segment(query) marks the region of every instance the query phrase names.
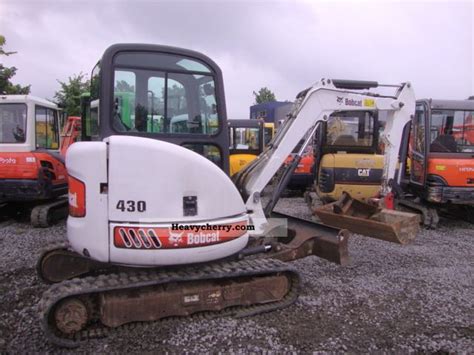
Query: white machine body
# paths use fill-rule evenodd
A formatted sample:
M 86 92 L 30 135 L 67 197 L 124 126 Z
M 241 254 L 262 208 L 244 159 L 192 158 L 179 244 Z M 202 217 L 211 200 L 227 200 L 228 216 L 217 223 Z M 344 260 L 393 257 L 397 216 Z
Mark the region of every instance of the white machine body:
M 79 142 L 73 145 L 67 153 L 66 162 L 69 175 L 85 184 L 85 217 L 68 217 L 68 238 L 74 250 L 100 261 L 140 266 L 188 264 L 223 258 L 242 250 L 248 242 L 248 233 L 245 228 L 249 221 L 242 198 L 230 179 L 218 166 L 195 152 L 170 143 L 151 139 L 123 136 L 113 136 L 103 142 Z M 82 192 L 70 190 L 70 202 L 77 204 Z

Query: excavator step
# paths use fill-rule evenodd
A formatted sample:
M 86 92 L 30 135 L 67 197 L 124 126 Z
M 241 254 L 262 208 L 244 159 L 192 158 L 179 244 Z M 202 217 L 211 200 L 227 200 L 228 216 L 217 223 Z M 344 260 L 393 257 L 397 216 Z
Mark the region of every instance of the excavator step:
M 287 264 L 275 259 L 255 259 L 250 260 L 218 262 L 173 269 L 158 270 L 154 269 L 105 274 L 96 277 L 92 276 L 64 281 L 54 285 L 44 293 L 38 307 L 42 327 L 49 340 L 54 344 L 65 347 L 77 347 L 80 341 L 92 337 L 105 336 L 111 331 L 120 329 L 130 323 L 141 324 L 140 322 L 161 320 L 165 318 L 198 314 L 205 317 L 224 316 L 244 317 L 272 311 L 289 306 L 297 299 L 300 280 L 299 274 Z

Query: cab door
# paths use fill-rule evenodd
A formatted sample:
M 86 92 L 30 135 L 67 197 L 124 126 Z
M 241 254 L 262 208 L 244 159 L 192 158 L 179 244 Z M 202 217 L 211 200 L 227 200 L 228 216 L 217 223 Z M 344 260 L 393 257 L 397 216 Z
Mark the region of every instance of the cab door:
M 39 105 L 35 105 L 35 129 L 36 149 L 42 149 L 50 151 L 54 151 L 59 152 L 59 111 L 56 109 Z
M 423 189 L 426 181 L 427 173 L 428 140 L 429 126 L 429 107 L 426 101 L 421 101 L 416 104 L 415 114 L 412 121 L 412 129 L 410 143 L 410 183 L 413 187 Z

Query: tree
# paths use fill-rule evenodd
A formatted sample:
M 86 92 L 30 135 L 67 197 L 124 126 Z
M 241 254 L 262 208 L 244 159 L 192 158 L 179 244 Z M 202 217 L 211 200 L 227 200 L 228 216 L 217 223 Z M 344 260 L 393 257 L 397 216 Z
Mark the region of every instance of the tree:
M 89 87 L 90 83 L 85 73 L 80 72 L 79 74 L 69 77 L 67 82 L 64 82 L 57 80 L 61 87 L 59 91 L 56 91 L 54 98 L 57 104 L 65 110 L 68 116 L 80 116 L 81 113 L 80 102 L 81 95 L 89 91 Z
M 133 93 L 135 92 L 135 88 L 134 86 L 129 84 L 128 82 L 124 80 L 119 80 L 121 81 L 117 81 L 115 85 L 115 91 L 120 92 L 129 92 Z
M 253 94 L 255 97 L 255 104 L 260 104 L 262 103 L 276 101 L 276 99 L 275 95 L 271 90 L 266 87 L 262 87 L 257 94 L 254 90 Z
M 6 67 L 2 64 L 0 64 L 0 94 L 5 94 L 9 95 L 20 94 L 25 95 L 30 93 L 30 89 L 31 85 L 26 86 L 22 86 L 18 84 L 11 83 L 10 79 L 16 74 L 17 68 L 15 67 Z M 3 47 L 6 43 L 6 38 L 2 35 L 0 35 L 0 55 L 8 56 L 17 53 L 15 52 L 11 52 L 5 51 Z

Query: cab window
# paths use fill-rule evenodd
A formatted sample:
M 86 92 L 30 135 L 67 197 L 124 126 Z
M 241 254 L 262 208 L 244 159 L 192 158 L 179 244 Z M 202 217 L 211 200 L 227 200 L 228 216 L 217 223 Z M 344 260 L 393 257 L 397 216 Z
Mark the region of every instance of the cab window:
M 415 118 L 416 124 L 412 127 L 414 140 L 414 150 L 424 155 L 425 151 L 425 109 L 423 104 L 421 104 L 416 106 L 415 114 Z
M 26 140 L 27 110 L 27 106 L 24 104 L 0 104 L 0 143 L 24 143 Z
M 35 111 L 35 118 L 36 140 L 36 147 L 44 149 L 59 149 L 59 135 L 58 118 L 58 114 L 57 110 L 40 106 L 36 106 Z
M 203 156 L 214 163 L 220 167 L 222 167 L 222 159 L 220 150 L 216 145 L 208 144 L 195 143 L 191 144 L 192 143 L 187 143 L 182 146 L 193 151 Z
M 206 65 L 194 60 L 165 54 L 137 54 L 134 58 L 125 53 L 117 55 L 116 64 L 121 67 L 114 70 L 114 90 L 113 125 L 114 129 L 121 132 L 163 133 L 170 134 L 201 134 L 212 135 L 217 133 L 219 129 L 219 123 L 214 79 Z M 160 63 L 163 69 L 157 70 L 136 68 L 132 66 L 151 66 L 152 63 Z
M 83 95 L 81 98 L 81 113 L 83 121 L 83 138 L 86 140 L 93 140 L 98 139 L 99 135 L 99 107 L 100 85 L 100 61 L 94 68 L 91 75 L 90 95 Z
M 273 127 L 264 127 L 264 145 L 267 146 L 269 144 L 273 137 Z
M 326 131 L 327 143 L 329 146 L 354 147 L 352 146 L 369 147 L 373 145 L 374 135 L 374 116 L 369 112 L 335 112 L 328 118 Z
M 258 150 L 260 142 L 259 132 L 259 128 L 237 127 L 230 127 L 230 150 Z
M 474 129 L 473 112 L 469 111 L 455 110 L 433 110 L 431 119 L 430 140 L 430 152 L 461 153 L 470 153 L 474 152 Z

